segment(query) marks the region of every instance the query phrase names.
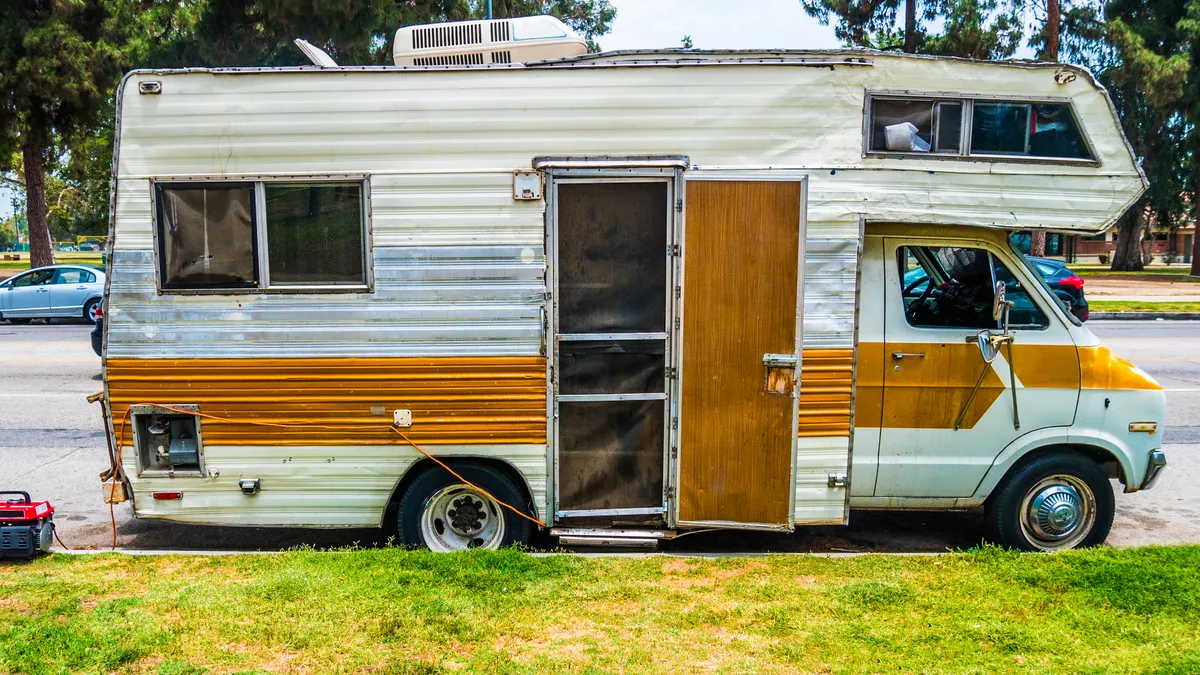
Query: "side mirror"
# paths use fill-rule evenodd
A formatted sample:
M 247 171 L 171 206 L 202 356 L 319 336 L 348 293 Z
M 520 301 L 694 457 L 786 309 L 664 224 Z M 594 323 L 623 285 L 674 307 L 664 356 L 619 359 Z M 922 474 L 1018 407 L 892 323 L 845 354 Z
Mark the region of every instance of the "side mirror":
M 980 350 L 983 360 L 987 363 L 992 363 L 998 355 L 999 348 L 992 338 L 991 332 L 987 330 L 983 330 L 978 333 L 976 337 L 976 343 Z
M 999 321 L 1002 317 L 1007 303 L 1006 298 L 1006 285 L 1002 280 L 995 283 L 993 308 L 992 312 L 993 320 Z

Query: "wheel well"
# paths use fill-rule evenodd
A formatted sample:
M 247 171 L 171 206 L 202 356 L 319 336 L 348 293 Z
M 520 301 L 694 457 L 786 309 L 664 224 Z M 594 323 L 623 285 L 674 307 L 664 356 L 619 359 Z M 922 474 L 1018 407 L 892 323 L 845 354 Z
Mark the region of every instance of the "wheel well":
M 1127 484 L 1127 479 L 1117 458 L 1109 451 L 1098 446 L 1082 444 L 1056 444 L 1038 448 L 1028 453 L 1010 468 L 1009 473 L 1018 466 L 1035 458 L 1065 450 L 1077 452 L 1092 460 L 1098 465 L 1108 478 L 1120 480 L 1122 484 Z
M 453 468 L 458 463 L 466 461 L 491 467 L 507 476 L 520 490 L 526 507 L 536 515 L 531 491 L 526 479 L 513 465 L 506 461 L 495 457 L 461 456 L 439 458 Z M 394 530 L 396 521 L 396 511 L 403 494 L 417 477 L 429 470 L 444 470 L 429 458 L 423 457 L 410 466 L 402 476 L 390 497 L 385 511 L 383 526 L 385 530 Z

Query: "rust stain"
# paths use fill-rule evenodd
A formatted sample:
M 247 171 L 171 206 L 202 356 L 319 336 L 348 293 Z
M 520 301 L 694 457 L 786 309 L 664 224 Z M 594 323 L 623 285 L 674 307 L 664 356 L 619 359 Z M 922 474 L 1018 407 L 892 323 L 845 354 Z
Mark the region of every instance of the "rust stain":
M 391 409 L 412 409 L 414 424 L 409 434 L 414 442 L 428 444 L 524 444 L 545 442 L 545 359 L 541 357 L 442 357 L 428 358 L 167 359 L 113 359 L 106 364 L 113 418 L 120 421 L 129 406 L 137 403 L 198 404 L 202 412 L 218 416 L 282 424 L 310 424 L 336 427 L 332 429 L 274 428 L 214 420 L 203 421 L 204 442 L 215 445 L 361 445 L 394 443 L 395 437 L 389 430 Z M 389 411 L 385 417 L 371 411 L 373 407 Z

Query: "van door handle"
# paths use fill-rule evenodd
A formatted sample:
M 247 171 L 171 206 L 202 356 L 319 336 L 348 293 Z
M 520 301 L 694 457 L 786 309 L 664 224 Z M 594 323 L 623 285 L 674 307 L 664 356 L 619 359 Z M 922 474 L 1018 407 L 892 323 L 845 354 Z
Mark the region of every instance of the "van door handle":
M 893 352 L 891 356 L 892 356 L 893 360 L 902 360 L 907 357 L 918 358 L 924 358 L 925 354 L 924 352 L 918 353 Z

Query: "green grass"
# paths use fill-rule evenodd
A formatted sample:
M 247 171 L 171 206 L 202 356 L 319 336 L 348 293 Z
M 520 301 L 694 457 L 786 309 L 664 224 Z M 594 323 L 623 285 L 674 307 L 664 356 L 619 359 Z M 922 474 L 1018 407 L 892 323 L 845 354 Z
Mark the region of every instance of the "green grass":
M 28 564 L 0 565 L 0 673 L 146 673 L 169 674 L 294 672 L 331 673 L 723 673 L 1150 673 L 1162 675 L 1200 672 L 1200 546 L 1022 555 L 991 549 L 934 557 L 867 556 L 848 559 L 787 556 L 724 559 L 535 557 L 515 551 L 444 555 L 388 549 L 336 552 L 305 551 L 232 557 L 51 556 Z
M 1104 279 L 1135 278 L 1142 277 L 1148 280 L 1161 281 L 1175 281 L 1200 282 L 1200 278 L 1189 275 L 1191 268 L 1187 266 L 1163 267 L 1149 267 L 1139 271 L 1113 271 L 1107 266 L 1084 266 L 1070 265 L 1070 269 L 1085 279 Z
M 1089 300 L 1089 311 L 1095 312 L 1200 312 L 1200 302 L 1146 301 L 1127 301 Z
M 102 253 L 98 252 L 86 252 L 60 251 L 55 253 L 55 259 L 58 264 L 71 264 L 100 265 Z M 0 254 L 0 269 L 21 270 L 30 269 L 29 252 L 20 252 L 21 260 L 2 260 L 3 254 Z M 7 255 L 17 255 L 11 252 Z

